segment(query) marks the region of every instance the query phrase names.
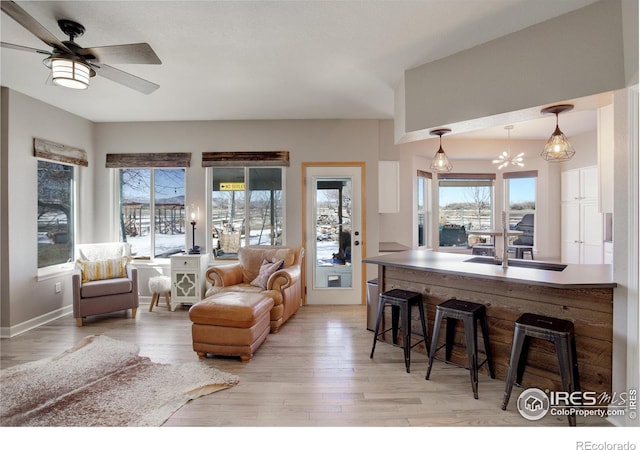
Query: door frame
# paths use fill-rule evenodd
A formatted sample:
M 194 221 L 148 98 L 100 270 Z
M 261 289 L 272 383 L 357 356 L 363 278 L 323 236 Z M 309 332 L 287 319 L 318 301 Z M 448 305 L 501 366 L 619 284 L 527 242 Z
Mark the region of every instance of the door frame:
M 366 259 L 367 240 L 366 225 L 367 221 L 366 200 L 366 162 L 360 161 L 349 161 L 347 162 L 304 162 L 301 164 L 302 196 L 302 218 L 301 222 L 302 230 L 302 245 L 305 251 L 305 255 L 309 255 L 306 247 L 307 237 L 306 221 L 307 213 L 307 190 L 308 186 L 307 181 L 306 172 L 308 168 L 319 167 L 359 167 L 361 172 L 361 187 L 360 191 L 361 219 L 361 229 L 362 235 L 361 244 L 362 260 Z M 306 305 L 307 276 L 306 265 L 307 258 L 305 257 L 301 268 L 302 294 L 302 304 Z M 361 279 L 361 304 L 366 306 L 366 268 L 366 264 L 362 261 L 361 268 L 362 275 Z

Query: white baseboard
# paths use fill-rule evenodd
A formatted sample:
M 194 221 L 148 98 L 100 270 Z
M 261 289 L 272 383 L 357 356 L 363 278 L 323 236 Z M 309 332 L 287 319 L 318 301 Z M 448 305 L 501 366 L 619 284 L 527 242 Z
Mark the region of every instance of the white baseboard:
M 72 305 L 70 305 L 59 309 L 10 327 L 0 327 L 0 338 L 3 339 L 13 337 L 48 323 L 57 319 L 73 313 Z M 151 301 L 151 296 L 139 296 L 140 304 L 149 305 Z
M 0 338 L 4 339 L 7 338 L 11 338 L 20 334 L 38 327 L 62 317 L 73 313 L 72 305 L 68 305 L 40 316 L 10 327 L 0 327 Z

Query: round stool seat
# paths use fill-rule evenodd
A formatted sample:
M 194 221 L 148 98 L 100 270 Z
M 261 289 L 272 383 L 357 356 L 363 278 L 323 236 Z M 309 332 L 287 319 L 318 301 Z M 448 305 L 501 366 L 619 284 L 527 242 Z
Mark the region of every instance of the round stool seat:
M 149 279 L 149 289 L 152 293 L 156 293 L 161 294 L 171 291 L 171 282 L 169 276 L 156 276 Z
M 153 309 L 153 307 L 157 305 L 161 294 L 164 294 L 167 307 L 168 310 L 171 310 L 170 298 L 171 292 L 171 280 L 169 276 L 156 276 L 149 279 L 149 289 L 152 294 L 152 298 L 149 309 L 150 313 Z

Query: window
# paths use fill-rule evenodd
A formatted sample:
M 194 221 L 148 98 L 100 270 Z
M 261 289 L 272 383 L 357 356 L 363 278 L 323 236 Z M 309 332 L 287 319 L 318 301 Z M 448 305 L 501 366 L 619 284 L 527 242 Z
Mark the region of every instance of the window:
M 493 228 L 493 190 L 495 174 L 440 174 L 439 179 L 439 246 L 444 247 L 472 246 L 475 242 L 468 242 L 466 232 L 470 230 L 489 229 Z M 486 239 L 481 236 L 477 239 Z
M 131 244 L 131 251 L 134 258 L 163 258 L 184 251 L 186 243 L 185 214 L 185 168 L 123 168 L 119 170 L 120 204 L 120 232 L 122 240 Z
M 431 218 L 432 214 L 431 201 L 431 174 L 427 172 L 418 171 L 417 176 L 417 229 L 418 247 L 431 246 Z
M 520 172 L 503 173 L 505 185 L 507 204 L 507 208 L 509 215 L 509 227 L 512 229 L 523 228 L 523 224 L 530 224 L 529 227 L 533 227 L 533 219 L 536 209 L 536 191 L 537 171 L 524 171 Z M 514 236 L 511 241 L 518 240 Z M 526 215 L 530 215 L 523 221 Z M 530 231 L 525 228 L 525 231 Z
M 212 186 L 211 191 L 211 203 L 212 247 L 217 257 L 234 257 L 240 247 L 251 245 L 282 245 L 284 219 L 283 218 L 283 170 L 278 167 L 211 167 Z
M 74 256 L 74 167 L 70 165 L 44 160 L 38 160 L 38 172 L 37 176 L 38 188 L 38 269 L 63 264 L 73 260 Z

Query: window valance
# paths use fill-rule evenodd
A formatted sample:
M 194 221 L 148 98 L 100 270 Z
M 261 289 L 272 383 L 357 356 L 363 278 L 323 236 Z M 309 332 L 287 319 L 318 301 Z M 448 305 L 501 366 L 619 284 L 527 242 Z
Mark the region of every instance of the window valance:
M 417 170 L 417 176 L 419 177 L 423 177 L 428 179 L 432 179 L 432 173 L 420 170 Z
M 85 150 L 68 146 L 61 144 L 37 138 L 34 138 L 34 156 L 38 158 L 62 163 L 87 167 L 88 163 L 87 155 Z
M 173 167 L 190 167 L 191 153 L 119 153 L 115 154 L 106 154 L 106 168 L 150 168 Z
M 488 186 L 492 186 L 496 176 L 494 173 L 480 174 L 469 174 L 459 173 L 455 174 L 449 173 L 438 174 L 439 182 L 439 186 L 446 187 L 469 187 Z
M 502 174 L 503 179 L 508 179 L 529 178 L 536 178 L 538 174 L 538 170 L 528 170 L 530 171 L 510 172 L 506 172 Z
M 496 173 L 443 173 L 438 175 L 438 179 L 445 179 L 468 180 L 496 180 Z
M 290 164 L 288 151 L 258 151 L 254 152 L 203 152 L 202 157 L 202 167 L 232 167 L 230 166 L 243 167 L 270 166 L 283 166 L 288 167 Z

